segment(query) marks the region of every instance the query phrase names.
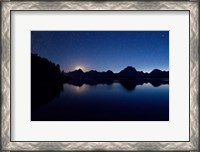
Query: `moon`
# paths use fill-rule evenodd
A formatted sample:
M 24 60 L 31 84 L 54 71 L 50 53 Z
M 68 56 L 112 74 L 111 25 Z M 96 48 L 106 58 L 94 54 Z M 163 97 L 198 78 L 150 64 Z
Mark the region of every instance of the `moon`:
M 83 66 L 79 65 L 78 66 L 77 65 L 75 69 L 78 70 L 80 69 L 84 71 L 85 69 Z

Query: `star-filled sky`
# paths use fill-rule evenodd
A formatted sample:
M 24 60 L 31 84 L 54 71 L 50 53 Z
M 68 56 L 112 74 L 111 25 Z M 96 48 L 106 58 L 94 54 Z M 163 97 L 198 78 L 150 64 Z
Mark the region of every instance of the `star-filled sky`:
M 66 72 L 72 71 L 80 68 L 84 71 L 95 70 L 100 71 L 104 71 L 111 70 L 114 72 L 118 72 L 128 66 L 133 66 L 139 71 L 149 72 L 155 69 L 165 70 L 169 70 L 169 31 L 31 31 L 31 52 L 37 54 L 42 57 L 44 57 L 53 62 L 60 65 L 60 68 Z

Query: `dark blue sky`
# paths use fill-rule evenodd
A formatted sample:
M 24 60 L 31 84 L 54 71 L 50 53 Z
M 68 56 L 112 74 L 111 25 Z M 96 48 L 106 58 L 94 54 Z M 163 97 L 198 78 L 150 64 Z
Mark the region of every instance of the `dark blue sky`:
M 39 56 L 47 58 L 51 61 L 55 63 L 60 65 L 61 69 L 67 72 L 74 70 L 78 68 L 82 68 L 85 71 L 93 70 L 102 71 L 112 70 L 114 72 L 118 72 L 128 66 L 133 66 L 139 71 L 146 71 L 148 72 L 154 69 L 169 70 L 169 31 L 31 31 L 31 53 L 37 53 Z

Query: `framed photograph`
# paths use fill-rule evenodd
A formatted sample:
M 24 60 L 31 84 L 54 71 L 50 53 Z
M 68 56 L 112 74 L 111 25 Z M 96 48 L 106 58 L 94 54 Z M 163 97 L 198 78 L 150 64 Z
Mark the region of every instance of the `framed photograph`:
M 2 102 L 1 107 L 1 150 L 74 150 L 82 151 L 101 150 L 112 151 L 116 150 L 125 151 L 129 150 L 136 151 L 150 150 L 183 151 L 190 151 L 199 150 L 199 109 L 198 105 L 199 97 L 199 2 L 179 1 L 173 2 L 157 1 L 153 2 L 137 1 L 104 1 L 100 2 L 90 1 L 59 1 L 55 2 L 39 1 L 1 1 L 1 8 L 1 85 Z

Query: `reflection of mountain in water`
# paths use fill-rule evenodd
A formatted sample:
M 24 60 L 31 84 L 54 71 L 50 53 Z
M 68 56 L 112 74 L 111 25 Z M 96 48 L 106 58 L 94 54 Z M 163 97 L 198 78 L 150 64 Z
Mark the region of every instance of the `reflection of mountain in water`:
M 40 57 L 35 54 L 31 54 L 31 107 L 32 109 L 36 108 L 41 105 L 45 104 L 53 100 L 54 98 L 58 97 L 63 89 L 63 83 L 67 83 L 73 85 L 81 87 L 84 84 L 91 85 L 95 85 L 102 84 L 111 85 L 115 82 L 120 83 L 125 89 L 130 91 L 135 89 L 136 85 L 142 85 L 145 83 L 149 83 L 153 85 L 151 86 L 157 87 L 163 84 L 169 84 L 169 71 L 163 71 L 156 69 L 149 73 L 145 73 L 142 71 L 138 71 L 133 67 L 129 66 L 124 69 L 118 73 L 114 73 L 110 70 L 104 72 L 100 72 L 93 70 L 84 73 L 81 69 L 66 73 L 60 71 L 60 65 L 53 63 L 47 59 Z
M 169 81 L 166 79 L 72 79 L 65 83 L 67 83 L 75 86 L 79 86 L 80 87 L 84 85 L 84 84 L 93 86 L 94 85 L 103 84 L 107 85 L 111 85 L 115 82 L 119 83 L 126 89 L 130 91 L 134 90 L 137 85 L 142 85 L 148 83 L 150 83 L 153 87 L 157 87 L 161 85 L 168 84 L 169 84 Z
M 134 90 L 134 88 L 138 85 L 142 85 L 145 83 L 150 83 L 152 86 L 157 87 L 163 84 L 169 84 L 169 72 L 167 71 L 163 71 L 156 69 L 149 73 L 145 73 L 142 71 L 138 71 L 133 67 L 129 66 L 124 69 L 118 73 L 114 73 L 110 70 L 109 70 L 105 72 L 100 72 L 93 70 L 86 72 L 84 72 L 80 69 L 70 72 L 64 74 L 67 79 L 66 83 L 77 86 L 81 86 L 84 84 L 90 85 L 105 84 L 110 85 L 116 82 L 120 83 L 125 89 L 130 90 Z

